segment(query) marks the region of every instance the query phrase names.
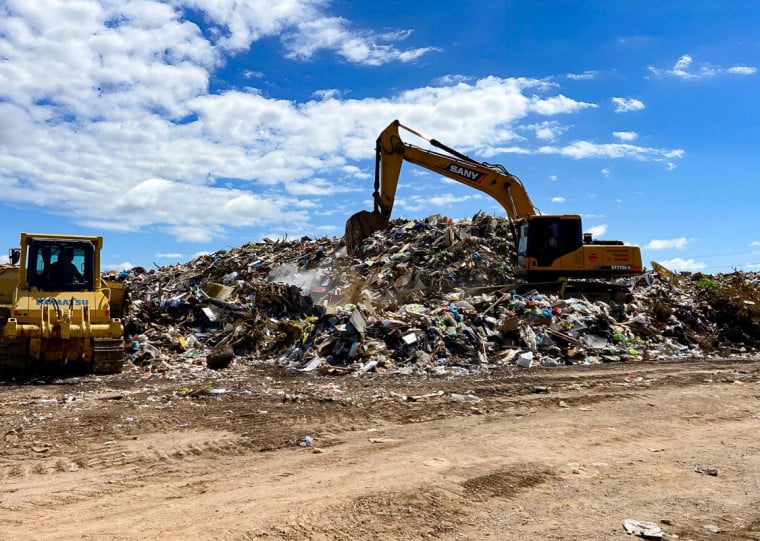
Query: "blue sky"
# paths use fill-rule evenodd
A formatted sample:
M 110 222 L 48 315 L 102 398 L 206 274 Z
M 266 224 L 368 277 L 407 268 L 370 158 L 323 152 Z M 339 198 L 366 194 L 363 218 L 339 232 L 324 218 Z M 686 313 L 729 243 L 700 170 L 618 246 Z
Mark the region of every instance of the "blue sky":
M 104 235 L 103 261 L 108 268 L 171 264 L 264 238 L 341 236 L 347 216 L 371 206 L 374 138 L 394 119 L 475 158 L 502 165 L 521 178 L 540 212 L 582 214 L 586 232 L 641 246 L 645 264 L 655 260 L 673 269 L 717 273 L 760 269 L 760 235 L 756 215 L 760 207 L 760 112 L 760 3 L 740 1 L 430 1 L 402 2 L 189 0 L 179 1 L 0 0 L 0 211 L 3 217 L 0 246 L 15 247 L 21 231 Z M 403 166 L 393 217 L 420 218 L 437 213 L 468 219 L 479 210 L 503 217 L 503 209 L 486 195 L 416 166 Z M 425 142 L 409 136 L 406 141 L 425 147 Z

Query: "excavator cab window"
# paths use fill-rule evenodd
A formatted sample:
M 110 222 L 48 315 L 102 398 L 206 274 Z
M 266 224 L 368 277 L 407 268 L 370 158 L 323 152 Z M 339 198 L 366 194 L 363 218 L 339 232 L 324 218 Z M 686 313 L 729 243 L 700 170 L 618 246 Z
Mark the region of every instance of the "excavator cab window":
M 30 243 L 28 251 L 28 280 L 30 287 L 35 287 L 43 291 L 79 291 L 92 290 L 94 282 L 93 270 L 94 266 L 94 247 L 91 242 L 81 241 L 68 241 L 33 239 Z
M 524 222 L 519 224 L 517 232 L 518 236 L 517 243 L 517 264 L 518 268 L 524 268 L 526 265 L 526 257 L 528 257 L 528 241 L 529 237 L 528 233 L 529 229 L 529 222 Z
M 558 216 L 549 216 L 543 215 L 532 218 L 521 226 L 521 231 L 518 241 L 518 265 L 520 265 L 519 257 L 532 257 L 536 259 L 539 266 L 551 266 L 553 261 L 560 257 L 577 249 L 582 243 L 581 219 Z

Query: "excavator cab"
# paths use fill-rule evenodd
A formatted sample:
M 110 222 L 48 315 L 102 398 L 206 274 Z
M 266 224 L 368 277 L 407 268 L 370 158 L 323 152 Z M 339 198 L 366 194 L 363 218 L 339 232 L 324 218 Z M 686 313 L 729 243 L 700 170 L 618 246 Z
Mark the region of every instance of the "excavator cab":
M 620 240 L 592 240 L 591 234 L 583 232 L 580 215 L 536 215 L 517 221 L 517 243 L 516 274 L 530 282 L 558 279 L 562 277 L 583 279 L 588 278 L 617 278 L 640 275 L 642 271 L 640 251 L 638 247 L 625 245 Z
M 28 244 L 27 281 L 30 287 L 43 291 L 92 291 L 94 287 L 94 245 L 88 241 L 36 239 L 32 238 Z
M 531 258 L 537 267 L 552 267 L 557 259 L 578 249 L 582 244 L 582 225 L 580 217 L 576 215 L 538 215 L 521 222 L 518 227 L 517 250 L 517 268 L 526 268 L 529 264 Z

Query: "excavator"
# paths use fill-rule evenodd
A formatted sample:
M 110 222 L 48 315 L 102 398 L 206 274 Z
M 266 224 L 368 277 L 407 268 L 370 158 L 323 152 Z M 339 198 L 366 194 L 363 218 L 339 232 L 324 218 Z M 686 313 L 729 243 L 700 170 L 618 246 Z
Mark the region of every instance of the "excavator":
M 118 316 L 122 308 L 123 283 L 106 281 L 100 274 L 100 254 L 103 237 L 32 233 L 20 233 L 20 247 L 9 250 L 10 262 L 0 265 L 0 377 L 71 372 L 106 374 L 121 372 L 124 360 L 124 328 Z
M 499 202 L 506 212 L 516 247 L 513 265 L 517 278 L 532 283 L 578 279 L 610 279 L 640 275 L 643 271 L 640 249 L 636 246 L 625 245 L 622 241 L 593 240 L 591 234 L 583 232 L 581 217 L 576 214 L 549 215 L 541 214 L 531 200 L 522 182 L 501 165 L 477 161 L 394 120 L 377 138 L 373 211 L 360 211 L 347 219 L 344 238 L 348 254 L 352 256 L 356 254 L 365 238 L 389 225 L 402 164 L 406 161 L 440 174 L 487 194 Z M 446 154 L 408 144 L 398 135 L 401 128 L 419 137 Z

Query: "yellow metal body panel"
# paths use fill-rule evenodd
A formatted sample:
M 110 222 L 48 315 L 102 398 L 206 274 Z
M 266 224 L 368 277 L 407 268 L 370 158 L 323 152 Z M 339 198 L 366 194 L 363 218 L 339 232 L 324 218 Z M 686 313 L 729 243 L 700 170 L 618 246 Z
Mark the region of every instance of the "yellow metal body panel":
M 2 264 L 0 267 L 0 306 L 10 306 L 13 302 L 17 284 L 18 282 L 18 267 L 7 264 Z
M 534 271 L 549 271 L 568 276 L 583 276 L 591 278 L 596 275 L 605 276 L 612 274 L 619 276 L 633 276 L 640 275 L 642 267 L 640 249 L 634 246 L 616 245 L 596 245 L 592 244 L 583 246 L 569 253 L 554 260 L 550 266 L 540 266 L 535 258 L 526 258 L 525 267 L 517 270 L 518 274 Z

